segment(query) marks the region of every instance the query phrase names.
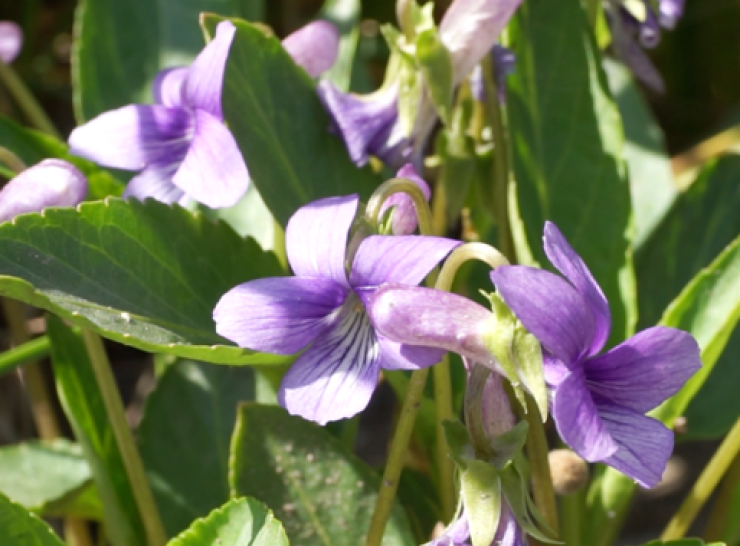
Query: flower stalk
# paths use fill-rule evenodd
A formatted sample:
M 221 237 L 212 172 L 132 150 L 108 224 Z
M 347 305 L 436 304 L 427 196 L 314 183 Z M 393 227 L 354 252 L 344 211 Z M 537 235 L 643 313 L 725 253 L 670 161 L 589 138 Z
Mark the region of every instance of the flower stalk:
M 133 436 L 126 420 L 123 404 L 108 359 L 102 340 L 99 335 L 87 329 L 83 329 L 82 335 L 114 435 L 127 473 L 146 534 L 148 546 L 163 546 L 167 540 L 153 496 Z
M 740 454 L 740 419 L 738 419 L 698 479 L 680 507 L 668 524 L 660 537 L 662 541 L 676 540 L 683 537 L 693 521 L 712 493 L 722 477 L 728 469 L 733 460 Z
M 62 138 L 54 125 L 50 120 L 33 95 L 25 84 L 10 65 L 0 62 L 0 79 L 4 84 L 34 127 L 58 139 Z

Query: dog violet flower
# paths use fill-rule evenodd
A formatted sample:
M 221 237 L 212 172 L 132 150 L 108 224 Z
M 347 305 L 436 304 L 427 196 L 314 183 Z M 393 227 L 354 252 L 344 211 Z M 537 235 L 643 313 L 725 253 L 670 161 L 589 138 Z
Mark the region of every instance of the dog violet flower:
M 249 181 L 247 169 L 235 140 L 224 124 L 221 106 L 221 92 L 227 56 L 236 30 L 232 23 L 224 21 L 219 24 L 214 38 L 196 58 L 189 68 L 172 68 L 159 73 L 154 83 L 155 105 L 130 105 L 104 113 L 74 130 L 69 137 L 70 152 L 110 167 L 141 172 L 130 181 L 123 196 L 141 199 L 151 197 L 166 203 L 179 202 L 183 204 L 190 198 L 213 208 L 227 207 L 234 204 L 246 191 Z
M 676 392 L 701 366 L 697 343 L 687 332 L 660 326 L 646 329 L 606 353 L 599 355 L 609 336 L 611 321 L 608 303 L 584 262 L 575 252 L 554 224 L 547 222 L 544 232 L 544 249 L 551 263 L 564 275 L 565 279 L 548 271 L 522 266 L 503 266 L 492 272 L 491 277 L 503 299 L 527 329 L 539 339 L 546 353 L 546 377 L 554 390 L 551 411 L 561 438 L 588 462 L 603 461 L 646 487 L 654 487 L 659 481 L 673 447 L 673 433 L 658 421 L 643 415 Z
M 18 55 L 22 47 L 23 35 L 21 28 L 15 23 L 11 21 L 0 21 L 0 62 L 7 64 L 11 63 Z
M 295 63 L 302 67 L 312 78 L 316 78 L 332 67 L 337 57 L 339 44 L 339 32 L 335 26 L 327 21 L 320 20 L 309 23 L 288 36 L 282 41 L 282 45 L 293 59 Z
M 8 221 L 20 214 L 40 211 L 47 207 L 75 206 L 83 200 L 87 192 L 88 185 L 85 176 L 72 164 L 59 159 L 46 159 L 22 172 L 8 182 L 0 192 L 0 222 Z
M 244 283 L 227 292 L 218 303 L 214 311 L 217 333 L 245 348 L 279 354 L 291 354 L 304 350 L 284 377 L 278 395 L 280 402 L 289 412 L 320 423 L 351 417 L 365 408 L 376 385 L 380 369 L 414 369 L 435 364 L 441 357 L 441 351 L 401 345 L 375 332 L 365 310 L 366 303 L 378 287 L 387 282 L 418 284 L 459 242 L 443 238 L 415 236 L 370 236 L 359 244 L 348 276 L 345 269 L 347 239 L 358 205 L 358 196 L 324 198 L 304 206 L 293 215 L 286 228 L 286 254 L 296 277 L 264 278 Z

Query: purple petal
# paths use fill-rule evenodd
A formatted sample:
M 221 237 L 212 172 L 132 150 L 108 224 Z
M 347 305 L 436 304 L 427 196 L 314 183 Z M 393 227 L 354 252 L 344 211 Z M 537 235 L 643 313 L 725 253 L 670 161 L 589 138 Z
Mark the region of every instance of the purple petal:
M 388 153 L 384 148 L 397 119 L 397 87 L 390 87 L 363 98 L 359 96 L 342 92 L 326 79 L 317 86 L 319 97 L 332 118 L 335 128 L 344 141 L 351 159 L 360 167 L 366 164 L 370 154 L 376 155 L 381 152 Z
M 660 40 L 660 29 L 657 18 L 651 9 L 647 9 L 646 17 L 645 21 L 641 23 L 639 32 L 640 42 L 645 48 L 653 48 L 657 46 Z
M 460 241 L 438 237 L 408 235 L 404 236 L 376 236 L 365 238 L 358 248 L 351 270 L 349 282 L 352 287 L 365 287 L 378 286 L 386 281 L 410 285 L 417 285 L 428 275 L 431 270 L 441 262 L 448 253 L 461 244 Z
M 665 89 L 663 78 L 657 70 L 650 59 L 628 32 L 622 31 L 617 28 L 613 28 L 613 35 L 612 46 L 616 55 L 628 66 L 636 77 L 645 85 L 649 88 L 659 93 L 663 93 Z
M 236 30 L 235 26 L 230 21 L 221 21 L 217 27 L 215 37 L 201 52 L 191 64 L 185 86 L 185 94 L 187 102 L 195 109 L 204 110 L 219 120 L 224 120 L 221 105 L 221 95 L 227 58 Z
M 600 352 L 609 336 L 611 321 L 609 305 L 607 299 L 586 265 L 580 257 L 570 245 L 554 223 L 548 221 L 545 224 L 543 242 L 545 253 L 550 261 L 574 286 L 585 299 L 592 311 L 595 322 L 595 334 L 588 354 L 592 355 Z
M 12 62 L 17 57 L 21 50 L 23 41 L 23 32 L 19 25 L 11 21 L 0 21 L 0 62 L 8 64 Z
M 528 543 L 525 534 L 517 522 L 511 509 L 505 499 L 501 506 L 501 514 L 498 527 L 494 538 L 493 545 L 500 546 L 527 546 Z
M 400 192 L 392 195 L 384 201 L 379 212 L 379 218 L 391 207 L 395 207 L 392 219 L 392 231 L 394 235 L 410 235 L 416 230 L 417 224 L 417 213 L 412 199 L 406 192 Z M 407 164 L 396 173 L 396 178 L 405 178 L 411 181 L 420 188 L 427 201 L 431 198 L 431 191 L 428 185 L 417 173 L 412 164 Z
M 583 458 L 590 462 L 600 461 L 614 454 L 618 447 L 601 417 L 588 388 L 581 370 L 574 370 L 566 377 L 555 390 L 552 409 L 552 413 L 560 438 Z
M 138 171 L 153 163 L 162 164 L 171 163 L 173 157 L 182 157 L 189 145 L 193 128 L 193 119 L 191 113 L 183 109 L 169 108 L 159 105 L 131 105 L 103 113 L 81 126 L 73 130 L 69 138 L 70 153 L 80 156 L 106 166 L 127 170 Z
M 289 262 L 296 276 L 327 278 L 349 288 L 345 271 L 345 257 L 348 233 L 354 220 L 359 200 L 357 194 L 343 197 L 334 197 L 318 200 L 299 208 L 290 219 L 286 228 L 286 251 Z
M 148 198 L 152 198 L 158 201 L 169 204 L 178 202 L 184 197 L 185 193 L 179 188 L 173 184 L 172 179 L 176 171 L 179 167 L 179 163 L 174 163 L 170 164 L 160 165 L 155 164 L 147 167 L 138 175 L 132 178 L 129 182 L 123 194 L 122 198 L 134 198 L 142 201 Z
M 211 208 L 219 208 L 233 206 L 245 193 L 249 184 L 249 174 L 243 158 L 236 142 L 226 126 L 221 121 L 204 110 L 195 110 L 195 128 L 192 142 L 186 156 L 173 179 L 173 183 L 195 200 Z
M 659 0 L 659 24 L 665 28 L 674 29 L 678 21 L 683 15 L 685 0 Z
M 339 32 L 334 25 L 326 21 L 314 21 L 289 35 L 282 42 L 283 46 L 297 64 L 303 68 L 311 77 L 315 78 L 331 68 L 336 59 L 339 45 Z
M 700 369 L 701 363 L 697 341 L 685 331 L 659 326 L 644 330 L 603 355 L 587 360 L 585 364 L 585 371 L 590 391 L 614 403 L 641 413 L 649 411 L 677 392 L 694 373 Z
M 556 388 L 569 374 L 568 368 L 560 361 L 550 355 L 545 351 L 543 351 L 543 369 L 546 382 L 549 388 Z
M 440 349 L 427 347 L 406 345 L 393 341 L 381 335 L 376 334 L 380 349 L 380 357 L 379 364 L 382 369 L 393 370 L 414 370 L 431 366 L 439 363 L 442 359 L 446 351 Z
M 560 277 L 547 271 L 523 266 L 502 266 L 492 272 L 491 277 L 501 296 L 527 330 L 533 334 L 550 353 L 570 368 L 577 365 L 593 346 L 594 332 L 594 318 L 588 301 L 570 284 Z
M 228 292 L 220 299 L 213 312 L 217 333 L 245 348 L 278 354 L 292 354 L 304 348 L 322 334 L 331 324 L 332 319 L 347 297 L 346 289 L 330 279 L 308 279 L 292 277 L 259 279 L 239 285 Z
M 469 526 L 466 513 L 462 512 L 458 518 L 448 527 L 441 536 L 421 546 L 470 546 L 470 535 Z
M 156 103 L 169 107 L 176 108 L 182 108 L 184 105 L 184 84 L 188 74 L 189 69 L 185 67 L 166 68 L 159 72 L 155 78 L 153 85 L 153 94 Z
M 493 368 L 493 358 L 483 342 L 483 334 L 487 324 L 493 317 L 490 311 L 465 297 L 428 288 L 416 287 L 388 284 L 372 292 L 366 303 L 366 309 L 378 334 L 397 342 L 409 345 L 430 347 L 452 351 Z M 359 290 L 360 297 L 364 298 L 365 294 Z
M 75 206 L 83 200 L 87 192 L 88 185 L 85 176 L 73 165 L 65 161 L 57 159 L 47 159 L 25 170 L 9 181 L 0 192 L 0 222 L 8 221 L 20 214 L 32 212 L 39 212 L 47 207 Z
M 366 407 L 376 386 L 380 368 L 378 361 L 379 349 L 373 330 L 365 313 L 345 306 L 343 316 L 299 357 L 284 377 L 278 395 L 279 402 L 292 414 L 299 415 L 320 424 L 354 416 Z
M 618 406 L 599 406 L 600 414 L 611 435 L 619 446 L 618 450 L 612 455 L 602 461 L 631 478 L 643 487 L 652 488 L 660 481 L 668 459 L 672 453 L 674 442 L 673 433 L 657 420 Z
M 473 68 L 491 49 L 522 0 L 455 0 L 450 6 L 444 15 L 439 27 L 439 37 L 450 53 L 455 71 L 454 81 L 458 83 L 471 72 Z

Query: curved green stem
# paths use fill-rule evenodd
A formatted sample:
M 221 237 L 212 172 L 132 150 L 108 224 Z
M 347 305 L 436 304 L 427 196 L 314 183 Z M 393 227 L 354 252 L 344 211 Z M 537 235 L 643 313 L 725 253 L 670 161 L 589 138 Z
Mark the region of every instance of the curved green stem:
M 365 215 L 368 220 L 371 224 L 376 225 L 383 202 L 389 197 L 394 194 L 403 192 L 410 196 L 414 204 L 418 221 L 420 233 L 426 235 L 433 235 L 433 229 L 430 208 L 421 189 L 416 184 L 409 180 L 404 178 L 392 178 L 380 185 L 375 191 L 368 202 Z
M 10 65 L 0 62 L 0 78 L 34 127 L 61 140 L 61 136 L 46 114 L 22 80 Z
M 674 540 L 682 538 L 698 513 L 703 506 L 730 465 L 740 452 L 740 419 L 738 419 L 733 426 L 696 482 L 679 509 L 670 521 L 661 536 L 661 540 L 665 541 Z
M 727 527 L 729 516 L 732 510 L 732 502 L 737 488 L 740 481 L 740 456 L 736 456 L 729 469 L 726 473 L 712 507 L 712 512 L 708 522 L 704 535 L 705 542 L 710 543 L 722 541 Z
M 16 368 L 47 357 L 50 353 L 50 339 L 46 336 L 41 336 L 6 351 L 0 354 L 0 375 Z
M 108 359 L 102 340 L 99 335 L 87 329 L 83 329 L 82 335 L 106 410 L 133 492 L 146 533 L 148 546 L 163 546 L 167 540 L 151 490 L 133 436 L 126 420 L 124 408 Z
M 0 161 L 6 164 L 16 175 L 18 174 L 27 168 L 23 161 L 14 153 L 10 150 L 0 145 Z

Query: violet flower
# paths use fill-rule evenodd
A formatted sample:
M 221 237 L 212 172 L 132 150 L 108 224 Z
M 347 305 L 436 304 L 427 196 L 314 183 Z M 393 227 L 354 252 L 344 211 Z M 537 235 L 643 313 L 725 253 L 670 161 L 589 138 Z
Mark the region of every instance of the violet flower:
M 500 513 L 498 527 L 491 546 L 527 546 L 528 542 L 524 533 L 517 522 L 507 502 L 503 500 Z M 449 526 L 441 536 L 427 543 L 422 546 L 472 546 L 468 521 L 466 513 L 463 511 L 459 517 Z
M 610 0 L 605 3 L 605 12 L 612 32 L 612 49 L 615 55 L 623 61 L 643 84 L 657 92 L 664 92 L 664 81 L 647 55 L 640 46 L 647 48 L 654 48 L 660 41 L 660 27 L 673 29 L 683 13 L 685 0 L 659 0 L 656 11 L 651 2 L 643 0 L 644 10 L 644 20 L 639 20 L 617 0 Z
M 546 353 L 546 378 L 554 390 L 551 411 L 560 437 L 586 461 L 603 461 L 646 487 L 653 487 L 659 482 L 674 443 L 673 433 L 660 422 L 643 414 L 674 394 L 701 366 L 698 344 L 690 334 L 676 329 L 659 326 L 644 330 L 606 353 L 599 355 L 609 336 L 611 318 L 607 300 L 585 264 L 553 223 L 547 222 L 544 231 L 544 249 L 550 261 L 567 279 L 544 270 L 521 266 L 501 266 L 490 275 L 502 297 L 526 328 L 540 340 Z
M 19 25 L 11 21 L 0 21 L 0 62 L 7 64 L 11 63 L 16 59 L 22 48 L 23 36 L 22 30 Z
M 249 183 L 249 175 L 238 145 L 224 123 L 221 98 L 226 61 L 236 30 L 232 22 L 224 21 L 218 25 L 215 37 L 188 67 L 169 68 L 157 74 L 153 86 L 155 105 L 130 105 L 104 113 L 74 130 L 69 139 L 71 152 L 109 167 L 141 172 L 131 180 L 123 196 L 143 199 L 151 197 L 163 202 L 185 204 L 191 199 L 213 208 L 227 207 L 236 203 L 246 191 Z M 330 23 L 317 22 L 302 28 L 285 39 L 286 49 L 297 56 L 297 62 L 302 63 L 312 77 L 333 65 L 338 45 L 338 33 Z
M 75 206 L 83 200 L 87 192 L 88 185 L 85 176 L 73 165 L 66 161 L 58 159 L 46 159 L 22 172 L 8 182 L 0 192 L 0 222 L 8 221 L 20 214 L 32 212 L 39 212 L 47 207 L 54 207 Z
M 376 156 L 394 170 L 410 162 L 420 167 L 422 151 L 436 120 L 436 112 L 428 96 L 423 96 L 415 125 L 410 135 L 404 134 L 398 118 L 398 85 L 389 85 L 370 95 L 362 96 L 341 92 L 329 82 L 322 82 L 318 88 L 319 96 L 332 119 L 331 130 L 340 135 L 346 145 L 351 159 L 359 166 L 366 164 L 370 155 Z M 453 84 L 459 84 L 494 45 L 500 34 L 522 0 L 455 0 L 444 15 L 439 28 L 439 37 L 450 53 L 454 70 Z
M 495 44 L 489 55 L 493 63 L 493 75 L 498 92 L 498 98 L 501 103 L 505 102 L 505 94 L 506 78 L 515 71 L 516 57 L 513 51 L 499 44 Z M 470 78 L 471 91 L 474 98 L 479 101 L 484 101 L 486 97 L 482 71 L 480 64 L 475 66 Z
M 365 311 L 366 302 L 380 285 L 389 281 L 412 285 L 420 282 L 459 242 L 435 237 L 409 236 L 370 236 L 359 244 L 348 275 L 345 269 L 347 239 L 358 205 L 358 196 L 324 198 L 302 207 L 292 216 L 286 228 L 286 254 L 296 277 L 264 278 L 244 283 L 227 292 L 218 303 L 214 311 L 217 333 L 245 348 L 284 355 L 303 351 L 283 379 L 278 395 L 279 401 L 289 412 L 320 423 L 351 417 L 365 408 L 376 385 L 380 369 L 415 369 L 432 365 L 440 360 L 441 352 L 433 349 L 410 347 L 394 342 L 374 330 Z
M 392 195 L 384 201 L 380 209 L 379 214 L 381 218 L 386 211 L 393 207 L 391 223 L 392 227 L 392 233 L 395 235 L 410 235 L 416 230 L 418 222 L 415 207 L 412 199 L 406 192 L 400 192 Z M 396 175 L 397 178 L 405 178 L 416 184 L 421 190 L 427 201 L 431 198 L 431 191 L 428 185 L 417 173 L 412 164 L 407 164 L 398 171 Z

